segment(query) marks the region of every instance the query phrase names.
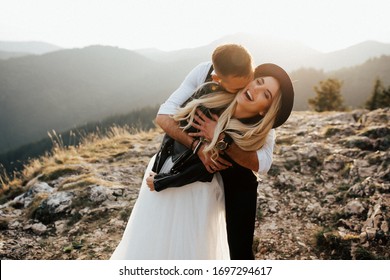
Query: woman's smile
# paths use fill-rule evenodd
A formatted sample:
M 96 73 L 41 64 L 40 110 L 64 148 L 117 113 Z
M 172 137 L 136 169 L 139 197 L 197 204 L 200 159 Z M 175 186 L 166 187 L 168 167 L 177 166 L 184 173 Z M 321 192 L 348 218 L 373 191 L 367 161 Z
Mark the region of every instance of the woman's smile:
M 244 93 L 246 97 L 249 101 L 254 101 L 254 99 L 252 95 L 249 90 L 245 91 Z
M 234 113 L 235 117 L 245 118 L 246 117 L 252 117 L 258 115 L 258 114 L 263 115 L 267 112 L 271 105 L 276 95 L 279 91 L 280 86 L 278 81 L 272 77 L 259 77 L 248 84 L 242 91 L 238 93 L 237 99 L 237 103 L 236 112 Z

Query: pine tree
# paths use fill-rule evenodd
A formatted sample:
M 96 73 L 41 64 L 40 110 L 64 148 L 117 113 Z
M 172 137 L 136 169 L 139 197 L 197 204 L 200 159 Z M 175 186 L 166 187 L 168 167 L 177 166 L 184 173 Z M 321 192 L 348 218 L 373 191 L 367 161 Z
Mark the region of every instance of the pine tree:
M 365 108 L 369 110 L 374 110 L 380 108 L 389 107 L 390 105 L 390 86 L 386 89 L 383 87 L 382 82 L 378 79 L 376 79 L 374 86 L 373 91 L 369 100 L 368 99 L 365 105 Z
M 315 86 L 314 89 L 317 94 L 315 98 L 308 100 L 309 106 L 318 112 L 329 111 L 342 111 L 346 109 L 343 103 L 343 98 L 341 94 L 342 81 L 337 79 L 333 79 L 329 78 L 330 79 L 324 80 L 319 82 L 319 86 Z

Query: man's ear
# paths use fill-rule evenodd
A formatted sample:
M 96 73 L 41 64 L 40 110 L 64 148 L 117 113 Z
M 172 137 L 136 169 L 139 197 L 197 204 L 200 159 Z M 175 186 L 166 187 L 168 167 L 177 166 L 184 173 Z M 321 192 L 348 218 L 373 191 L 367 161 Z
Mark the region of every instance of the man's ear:
M 213 74 L 214 75 L 211 75 L 213 81 L 217 83 L 220 83 L 221 81 L 221 80 L 217 75 Z

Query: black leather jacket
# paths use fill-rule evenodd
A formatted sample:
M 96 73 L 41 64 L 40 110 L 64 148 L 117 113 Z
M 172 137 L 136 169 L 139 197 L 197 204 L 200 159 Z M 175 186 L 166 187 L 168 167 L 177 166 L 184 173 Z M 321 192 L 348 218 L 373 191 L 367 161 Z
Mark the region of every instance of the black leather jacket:
M 154 178 L 154 187 L 157 192 L 170 187 L 179 187 L 196 181 L 209 182 L 213 179 L 213 174 L 209 173 L 197 155 L 192 153 L 194 152 L 175 140 L 166 134 L 163 139 L 160 149 L 156 156 L 155 162 L 152 171 L 158 173 Z M 209 82 L 201 86 L 182 106 L 184 106 L 193 99 L 197 99 L 204 95 L 222 91 L 224 90 L 221 86 L 213 82 Z M 170 171 L 166 173 L 160 173 L 161 167 L 169 156 L 172 156 L 174 164 Z M 206 116 L 211 117 L 211 113 L 219 115 L 226 108 L 221 108 L 210 110 L 204 107 L 199 107 Z M 186 132 L 196 132 L 196 128 L 190 127 Z M 187 123 L 180 123 L 183 126 Z

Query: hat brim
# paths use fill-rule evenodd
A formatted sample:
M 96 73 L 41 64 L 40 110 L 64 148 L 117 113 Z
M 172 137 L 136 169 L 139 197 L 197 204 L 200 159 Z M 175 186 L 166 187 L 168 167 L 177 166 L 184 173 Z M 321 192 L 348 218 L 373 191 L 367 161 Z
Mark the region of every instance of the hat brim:
M 267 64 L 262 64 L 256 67 L 254 74 L 255 78 L 259 77 L 270 76 L 274 77 L 279 81 L 281 93 L 281 105 L 274 123 L 273 128 L 279 127 L 287 120 L 291 113 L 293 107 L 294 99 L 294 91 L 292 83 L 290 78 L 286 71 L 279 66 L 275 64 L 269 63 L 265 63 Z

